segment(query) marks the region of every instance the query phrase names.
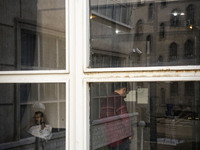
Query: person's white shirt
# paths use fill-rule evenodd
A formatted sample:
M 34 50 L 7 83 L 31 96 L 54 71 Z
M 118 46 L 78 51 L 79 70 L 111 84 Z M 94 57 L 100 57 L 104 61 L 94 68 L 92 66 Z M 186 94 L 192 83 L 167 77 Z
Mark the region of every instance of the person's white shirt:
M 42 131 L 41 126 L 42 125 L 35 125 L 33 126 L 28 129 L 28 133 L 29 133 L 34 136 L 37 137 L 47 140 L 51 139 L 52 135 L 52 127 L 49 125 L 45 125 L 44 129 Z

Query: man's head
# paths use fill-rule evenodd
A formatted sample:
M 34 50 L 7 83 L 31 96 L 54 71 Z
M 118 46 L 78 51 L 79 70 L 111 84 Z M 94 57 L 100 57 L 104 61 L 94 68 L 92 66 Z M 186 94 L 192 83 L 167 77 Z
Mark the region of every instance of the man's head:
M 127 82 L 117 82 L 115 83 L 114 84 L 114 91 L 120 95 L 122 96 L 126 96 L 128 92 L 127 91 L 127 86 L 128 86 Z
M 43 113 L 39 111 L 37 112 L 35 112 L 35 124 L 39 125 L 39 123 L 40 125 L 42 120 L 43 122 Z

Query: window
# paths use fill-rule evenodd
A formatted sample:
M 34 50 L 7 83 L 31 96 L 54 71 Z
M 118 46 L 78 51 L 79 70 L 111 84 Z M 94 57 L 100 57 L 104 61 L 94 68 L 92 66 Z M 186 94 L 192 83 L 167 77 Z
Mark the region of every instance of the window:
M 178 88 L 179 90 L 178 86 L 178 82 L 174 82 L 170 84 L 170 95 L 173 96 L 177 96 L 178 94 Z
M 177 44 L 174 42 L 170 45 L 169 50 L 169 60 L 171 61 L 175 61 L 177 58 Z
M 184 49 L 184 58 L 194 58 L 194 44 L 192 40 L 188 40 L 185 42 Z
M 117 145 L 116 141 L 120 141 L 121 138 L 128 136 L 133 132 L 134 133 L 129 146 L 135 149 L 141 149 L 140 144 L 144 144 L 141 142 L 146 142 L 145 146 L 146 148 L 153 149 L 151 142 L 155 143 L 158 148 L 161 144 L 163 149 L 173 145 L 174 149 L 178 150 L 183 147 L 192 147 L 194 143 L 188 141 L 199 136 L 199 132 L 184 132 L 181 130 L 185 130 L 189 131 L 196 127 L 199 128 L 199 125 L 196 124 L 199 120 L 198 104 L 194 104 L 195 100 L 198 96 L 194 95 L 192 99 L 188 100 L 184 93 L 193 93 L 194 90 L 198 90 L 199 82 L 185 82 L 181 81 L 179 82 L 120 82 L 121 87 L 125 87 L 127 93 L 125 97 L 121 96 L 116 89 L 119 83 L 119 82 L 103 83 L 96 82 L 94 83 L 90 83 L 90 115 L 90 149 L 95 150 L 103 150 L 112 147 L 116 144 Z M 185 90 L 179 86 L 178 85 L 185 85 Z M 131 128 L 129 133 L 127 131 Z M 186 86 L 190 86 L 187 89 Z M 179 89 L 182 92 L 178 92 Z M 117 134 L 119 136 L 113 136 Z M 147 136 L 141 136 L 143 135 L 149 135 Z M 170 88 L 170 94 L 169 91 L 169 86 Z
M 91 16 L 94 15 L 99 17 L 103 17 L 105 19 L 109 19 L 115 22 L 121 23 L 129 25 L 130 23 L 130 18 L 128 18 L 132 15 L 132 11 L 131 7 L 132 4 L 128 2 L 124 2 L 120 1 L 118 2 L 110 0 L 95 0 L 91 2 Z
M 162 23 L 160 25 L 160 34 L 159 34 L 161 39 L 165 37 L 165 25 L 166 24 Z
M 136 33 L 138 36 L 142 34 L 143 32 L 143 21 L 141 19 L 137 21 L 136 28 Z
M 148 35 L 146 39 L 146 41 L 147 49 L 146 47 L 147 54 L 150 54 L 152 50 L 152 46 L 151 48 L 152 42 L 151 35 Z
M 52 132 L 65 131 L 65 119 L 66 121 L 65 115 L 66 111 L 65 109 L 66 97 L 65 95 L 66 91 L 65 84 L 59 83 L 22 83 L 20 84 L 0 84 L 1 89 L 0 91 L 1 103 L 0 101 L 1 112 L 2 116 L 6 117 L 5 121 L 2 122 L 0 130 L 2 135 L 1 138 L 0 143 L 5 143 L 11 141 L 16 141 L 32 136 L 25 129 L 26 127 L 33 118 L 34 117 L 34 113 L 40 111 L 44 113 L 45 123 L 52 127 Z M 7 126 L 9 130 L 6 130 Z M 9 115 L 5 115 L 9 113 Z
M 180 22 L 180 11 L 178 9 L 174 9 L 171 13 L 171 19 L 170 23 L 171 21 L 171 26 L 175 27 L 179 26 Z
M 190 65 L 194 66 L 199 64 L 200 53 L 197 53 L 199 47 L 198 43 L 193 47 L 195 55 L 195 59 L 188 61 L 184 58 L 184 46 L 185 42 L 192 37 L 196 37 L 197 42 L 199 37 L 197 27 L 193 27 L 191 31 L 184 27 L 184 21 L 186 18 L 186 12 L 180 11 L 187 9 L 184 7 L 180 7 L 176 8 L 177 1 L 170 2 L 171 5 L 167 8 L 156 7 L 164 1 L 153 3 L 149 3 L 140 7 L 137 6 L 137 3 L 131 3 L 123 1 L 102 1 L 97 3 L 97 0 L 90 0 L 90 13 L 93 17 L 90 16 L 90 27 L 88 31 L 90 32 L 89 41 L 91 42 L 88 48 L 91 50 L 87 54 L 89 61 L 85 67 L 93 68 L 132 67 L 137 70 L 137 67 L 167 66 L 181 66 Z M 102 3 L 114 9 L 114 5 L 118 5 L 127 6 L 119 9 L 129 13 L 123 17 L 117 14 L 118 10 L 109 11 L 109 13 L 113 12 L 119 18 L 121 17 L 130 21 L 130 24 L 123 24 L 122 22 L 111 19 L 112 15 L 110 17 L 101 15 L 92 9 L 94 9 L 96 5 L 102 4 Z M 148 18 L 157 19 L 153 22 L 149 22 Z M 154 18 L 155 13 L 158 15 Z M 150 39 L 146 39 L 148 35 Z M 156 42 L 158 38 L 160 42 Z
M 103 16 L 97 15 L 90 19 L 85 16 L 76 18 L 81 23 L 76 25 L 78 31 L 75 44 L 76 46 L 74 54 L 80 54 L 72 59 L 77 58 L 74 70 L 78 74 L 75 74 L 76 81 L 75 87 L 77 94 L 72 102 L 75 106 L 76 110 L 72 111 L 75 117 L 75 123 L 70 126 L 74 129 L 75 137 L 71 133 L 72 139 L 71 145 L 76 144 L 76 149 L 93 150 L 106 150 L 113 146 L 112 142 L 118 141 L 122 134 L 125 138 L 132 135 L 125 133 L 130 133 L 135 132 L 131 140 L 130 149 L 138 150 L 142 148 L 150 150 L 159 149 L 157 150 L 172 149 L 176 150 L 185 149 L 199 149 L 198 138 L 199 140 L 199 132 L 194 132 L 199 130 L 199 116 L 198 103 L 199 95 L 195 92 L 195 96 L 185 96 L 184 89 L 185 82 L 194 82 L 194 91 L 199 91 L 199 63 L 198 65 L 199 54 L 197 54 L 198 59 L 192 63 L 183 60 L 185 41 L 194 36 L 198 42 L 199 36 L 199 32 L 194 33 L 185 29 L 182 25 L 184 16 L 180 14 L 179 27 L 174 27 L 170 26 L 170 17 L 171 11 L 178 6 L 178 9 L 184 10 L 188 3 L 200 4 L 196 1 L 167 1 L 167 7 L 159 8 L 161 1 L 155 1 L 155 7 L 156 21 L 150 23 L 147 21 L 148 15 L 148 5 L 142 5 L 137 8 L 137 1 L 133 3 L 133 10 L 130 26 L 126 26 Z M 127 108 L 122 118 L 121 114 L 114 115 L 116 108 L 112 99 L 116 99 L 119 102 L 123 103 L 123 108 L 125 108 L 123 96 L 113 95 L 115 85 L 120 82 L 122 84 L 127 83 L 126 89 L 122 89 L 128 93 L 125 101 Z M 80 1 L 75 1 L 75 6 L 71 8 L 82 9 L 87 12 L 85 0 Z M 165 38 L 159 41 L 159 24 L 165 23 Z M 146 50 L 147 36 L 151 35 L 152 46 L 150 55 L 148 55 Z M 136 35 L 137 33 L 137 21 L 141 19 L 143 28 L 139 39 Z M 122 128 L 120 122 L 126 122 L 123 127 L 127 126 L 128 130 Z M 199 45 L 195 43 L 195 52 L 199 50 Z M 90 0 L 89 6 L 92 7 L 92 3 L 96 0 Z M 140 63 L 136 62 L 139 55 Z M 162 63 L 158 63 L 158 58 L 162 61 Z M 102 109 L 111 111 L 102 112 Z M 172 51 L 170 56 L 170 44 Z M 84 68 L 81 62 L 85 63 Z M 106 103 L 110 104 L 108 108 Z M 119 3 L 122 1 L 114 1 Z M 171 55 L 172 60 L 169 61 Z M 79 13 L 74 16 L 79 16 Z
M 166 104 L 166 92 L 165 88 L 161 88 L 160 93 L 161 91 L 161 104 Z
M 161 5 L 163 7 L 165 7 L 167 5 L 167 1 L 166 0 L 162 0 Z
M 52 3 L 48 2 L 49 5 L 45 7 L 43 3 L 30 2 L 25 5 L 22 2 L 21 4 L 16 2 L 15 4 L 7 2 L 1 6 L 10 10 L 2 9 L 3 17 L 4 18 L 1 22 L 2 38 L 1 43 L 2 46 L 0 50 L 2 54 L 3 58 L 0 63 L 0 71 L 19 70 L 66 70 L 66 66 L 65 39 L 65 24 L 64 26 L 65 18 L 65 8 L 61 5 L 64 4 L 64 0 L 61 0 L 57 6 L 52 6 Z M 14 10 L 15 15 L 11 15 L 10 8 L 11 10 L 13 5 L 18 5 Z M 25 17 L 20 17 L 20 11 L 22 16 Z M 9 15 L 8 19 L 6 15 Z M 9 21 L 13 19 L 15 21 Z M 54 23 L 58 21 L 60 23 Z M 9 50 L 4 51 L 8 48 Z M 54 9 L 52 8 L 57 7 Z
M 153 19 L 154 11 L 154 4 L 152 3 L 149 4 L 148 13 L 148 19 L 151 20 Z
M 65 46 L 64 33 L 57 33 L 57 35 L 47 34 L 42 33 L 40 32 L 32 31 L 28 29 L 24 28 L 22 28 L 20 33 L 19 33 L 21 37 L 21 43 L 18 43 L 21 49 L 18 49 L 19 58 L 17 66 L 18 66 L 18 70 L 48 70 L 46 69 L 59 70 L 66 69 L 65 62 Z M 21 60 L 20 62 L 20 58 L 21 56 Z M 48 31 L 51 32 L 53 31 Z M 49 60 L 51 61 L 46 61 Z
M 0 7 L 1 12 L 0 25 L 0 51 L 1 55 L 0 64 L 0 117 L 1 121 L 0 130 L 1 135 L 0 140 L 0 149 L 51 149 L 65 149 L 65 146 L 69 144 L 64 141 L 68 138 L 65 134 L 68 134 L 66 129 L 68 116 L 66 116 L 68 109 L 66 106 L 68 102 L 68 82 L 67 78 L 68 74 L 68 56 L 66 38 L 69 36 L 64 35 L 69 31 L 66 24 L 68 13 L 65 7 L 69 5 L 64 0 L 54 1 L 47 0 L 43 1 L 6 1 L 2 0 Z
M 195 96 L 195 86 L 194 88 L 195 84 L 192 82 L 185 82 L 185 93 L 184 91 L 186 97 L 187 96 Z M 191 92 L 188 92 L 189 91 Z
M 132 150 L 164 150 L 168 149 L 179 150 L 199 150 L 200 128 L 199 123 L 200 75 L 199 30 L 197 25 L 191 30 L 187 30 L 184 25 L 186 18 L 186 8 L 191 4 L 199 7 L 200 1 L 194 0 L 186 1 L 181 0 L 149 1 L 139 0 L 135 1 L 123 0 L 34 0 L 2 0 L 0 7 L 1 16 L 0 21 L 0 88 L 0 117 L 1 121 L 0 130 L 0 149 L 20 149 L 27 150 L 31 149 L 90 150 L 108 150 L 116 140 L 127 139 L 125 145 Z M 36 122 L 41 124 L 42 129 L 45 122 L 53 127 L 51 139 L 46 141 L 27 134 L 22 129 L 33 115 Z M 191 59 L 184 58 L 184 48 L 186 40 L 191 40 L 194 44 L 193 48 L 195 57 Z M 171 12 L 175 9 L 184 10 L 185 14 L 180 11 L 178 27 L 171 26 Z M 154 4 L 153 21 L 148 20 L 148 7 L 150 3 Z M 165 24 L 165 38 L 159 39 L 160 23 Z M 45 108 L 44 115 L 31 112 L 33 107 L 40 106 L 40 110 Z M 136 24 L 141 19 L 142 28 L 138 36 Z M 198 22 L 199 10 L 195 8 L 194 21 Z M 176 51 L 170 52 L 170 46 L 174 42 Z M 147 50 L 147 41 L 151 41 L 150 54 Z M 165 7 L 160 7 L 162 2 L 168 3 Z M 107 107 L 106 102 L 110 102 L 111 107 Z M 117 109 L 118 116 L 112 112 Z M 100 111 L 104 108 L 111 112 Z M 117 85 L 124 86 L 116 90 Z M 113 98 L 118 102 L 112 102 Z
M 187 14 L 186 15 L 186 19 L 188 23 L 188 25 L 194 25 L 194 20 L 195 22 L 194 18 L 195 10 L 194 11 L 194 7 L 191 3 L 186 9 Z

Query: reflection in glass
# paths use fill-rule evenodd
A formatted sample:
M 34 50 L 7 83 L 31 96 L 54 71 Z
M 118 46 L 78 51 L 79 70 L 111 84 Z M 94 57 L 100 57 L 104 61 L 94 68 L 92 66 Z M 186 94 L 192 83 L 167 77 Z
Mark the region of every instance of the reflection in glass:
M 21 139 L 25 139 L 21 146 L 27 146 L 26 138 L 34 136 L 45 140 L 56 142 L 56 140 L 62 141 L 62 144 L 60 148 L 66 148 L 64 143 L 65 139 L 65 125 L 66 115 L 65 117 L 66 110 L 65 106 L 66 102 L 66 94 L 65 96 L 66 90 L 64 83 L 23 83 L 21 84 L 0 84 L 0 101 L 0 119 L 5 121 L 1 121 L 0 130 L 1 135 L 0 142 L 0 149 L 3 148 L 1 144 L 6 143 L 13 141 L 17 142 Z M 54 137 L 55 133 L 57 133 L 57 138 Z M 62 90 L 58 89 L 62 88 Z M 11 147 L 14 145 L 10 145 Z
M 190 40 L 187 40 L 184 46 L 184 54 L 185 58 L 189 58 L 189 59 L 194 57 L 194 42 L 193 41 L 189 39 Z
M 162 23 L 160 25 L 160 38 L 164 38 L 165 36 L 165 25 L 166 24 Z
M 186 14 L 188 25 L 194 24 L 195 22 L 195 17 L 194 19 L 195 12 L 193 4 L 190 4 L 186 9 L 186 13 L 188 14 Z
M 171 44 L 169 48 L 169 61 L 175 61 L 177 58 L 177 47 L 178 47 L 176 43 L 174 42 L 172 43 Z
M 180 0 L 170 1 L 165 0 L 157 1 L 129 1 L 127 0 L 123 1 L 101 0 L 90 0 L 90 52 L 89 67 L 94 68 L 124 67 L 135 67 L 158 66 L 174 66 L 195 65 L 199 65 L 200 60 L 199 45 L 199 26 L 198 15 L 199 13 L 195 6 L 199 6 L 200 2 L 195 0 L 187 1 Z M 151 51 L 147 51 L 146 37 L 151 34 Z M 186 46 L 186 40 L 192 40 L 187 42 Z M 171 50 L 168 49 L 171 46 Z
M 1 56 L 0 63 L 0 71 L 15 70 L 60 70 L 66 69 L 65 46 L 65 0 L 61 0 L 53 1 L 47 0 L 27 1 L 23 0 L 19 2 L 18 0 L 14 1 L 0 0 L 0 10 L 1 14 L 0 23 L 0 52 Z
M 125 87 L 124 96 L 123 93 L 123 89 L 120 93 L 116 88 L 116 86 L 120 82 L 111 83 L 90 83 L 90 96 L 91 94 L 90 102 L 90 150 L 108 150 L 112 149 L 116 146 L 120 147 L 122 145 L 123 148 L 128 145 L 129 150 L 166 150 L 170 149 L 177 150 L 196 150 L 200 149 L 200 123 L 199 119 L 200 115 L 200 97 L 199 92 L 194 92 L 200 90 L 200 82 L 174 82 L 122 82 L 120 83 L 121 87 Z M 128 138 L 124 135 L 130 123 L 131 127 L 130 134 Z M 129 140 L 129 143 L 121 144 L 127 140 Z

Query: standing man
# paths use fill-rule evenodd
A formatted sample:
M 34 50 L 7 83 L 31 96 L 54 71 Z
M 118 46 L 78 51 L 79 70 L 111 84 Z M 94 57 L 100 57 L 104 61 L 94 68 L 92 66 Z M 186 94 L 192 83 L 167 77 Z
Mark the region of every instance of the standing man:
M 114 92 L 112 95 L 101 101 L 101 107 L 100 118 L 105 118 L 106 122 L 104 127 L 105 131 L 106 139 L 108 146 L 110 150 L 129 150 L 130 140 L 133 134 L 132 131 L 131 122 L 128 113 L 125 101 L 124 100 L 128 92 L 127 91 L 127 83 L 123 82 L 116 82 L 118 83 L 114 83 Z

